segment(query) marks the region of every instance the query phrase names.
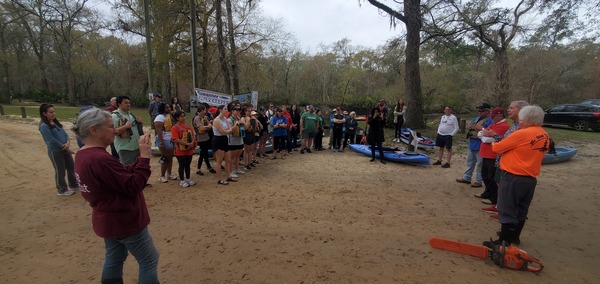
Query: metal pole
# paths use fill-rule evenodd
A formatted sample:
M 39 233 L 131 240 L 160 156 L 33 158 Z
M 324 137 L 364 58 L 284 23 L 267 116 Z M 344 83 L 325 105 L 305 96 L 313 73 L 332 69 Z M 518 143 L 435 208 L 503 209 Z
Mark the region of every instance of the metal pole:
M 190 20 L 191 38 L 191 43 L 192 65 L 192 78 L 193 88 L 194 90 L 197 86 L 197 78 L 196 74 L 197 66 L 196 41 L 196 5 L 195 0 L 190 0 L 190 14 L 191 22 Z
M 150 21 L 149 2 L 152 0 L 144 0 L 144 16 L 145 28 L 146 42 L 147 64 L 148 82 L 148 86 L 149 92 L 157 91 L 154 89 L 153 74 L 153 63 L 151 43 L 151 30 Z

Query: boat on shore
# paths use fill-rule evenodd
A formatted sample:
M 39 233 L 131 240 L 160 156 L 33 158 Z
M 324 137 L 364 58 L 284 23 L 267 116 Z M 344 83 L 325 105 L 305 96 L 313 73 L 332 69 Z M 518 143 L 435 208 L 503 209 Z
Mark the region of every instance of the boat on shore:
M 419 153 L 413 152 L 398 148 L 390 148 L 384 147 L 383 152 L 384 160 L 389 161 L 408 164 L 419 165 L 423 165 L 427 166 L 430 165 L 430 161 L 429 156 Z M 371 148 L 369 145 L 355 144 L 350 144 L 349 148 L 358 153 L 360 153 L 370 157 L 371 155 Z M 378 160 L 380 155 L 378 149 L 374 154 Z
M 555 147 L 556 151 L 557 152 L 550 154 L 552 153 L 545 154 L 545 155 L 542 161 L 542 164 L 553 164 L 567 161 L 574 157 L 577 153 L 577 149 L 572 147 L 568 147 L 559 146 Z

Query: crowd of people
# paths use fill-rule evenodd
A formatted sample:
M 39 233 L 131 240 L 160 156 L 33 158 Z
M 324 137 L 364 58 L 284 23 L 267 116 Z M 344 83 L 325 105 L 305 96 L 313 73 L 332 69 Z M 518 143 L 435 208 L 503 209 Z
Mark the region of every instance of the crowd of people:
M 47 103 L 40 106 L 40 131 L 48 149 L 48 154 L 54 168 L 56 188 L 59 196 L 68 196 L 80 191 L 92 208 L 92 222 L 95 233 L 104 239 L 106 247 L 106 257 L 102 274 L 103 283 L 121 283 L 123 263 L 129 252 L 138 260 L 140 283 L 157 283 L 157 270 L 158 256 L 147 227 L 150 221 L 143 193 L 144 188 L 149 187 L 151 147 L 152 141 L 150 133 L 144 133 L 142 118 L 131 113 L 131 100 L 126 96 L 111 98 L 111 105 L 106 109 L 91 108 L 80 114 L 74 127 L 75 132 L 82 141 L 82 146 L 73 160 L 68 135 L 58 120 L 53 106 Z M 322 140 L 326 126 L 321 110 L 309 105 L 302 112 L 293 104 L 289 113 L 286 105 L 255 109 L 252 105 L 234 102 L 216 107 L 200 105 L 193 117 L 188 118 L 176 100 L 163 104 L 161 94 L 156 94 L 148 109 L 153 122 L 151 127 L 155 132 L 154 142 L 160 152 L 160 184 L 178 179 L 180 187 L 187 188 L 197 184 L 192 177 L 192 160 L 198 145 L 199 153 L 195 175 L 213 174 L 217 185 L 228 185 L 249 171 L 254 171 L 261 164 L 260 159 L 283 160 L 294 152 L 300 138 L 300 154 L 324 150 Z M 466 126 L 469 149 L 467 153 L 467 170 L 456 182 L 484 188 L 483 192 L 474 196 L 491 206 L 482 208 L 501 223 L 497 240 L 484 241 L 484 245 L 491 247 L 504 243 L 518 244 L 534 194 L 543 156 L 552 147 L 548 135 L 541 127 L 544 115 L 543 110 L 524 101 L 513 101 L 506 114 L 513 122 L 512 127 L 506 119 L 504 109 L 483 103 L 478 108 L 479 115 Z M 350 144 L 355 142 L 358 126 L 356 113 L 334 108 L 328 121 L 331 134 L 329 149 L 340 153 Z M 439 148 L 438 160 L 432 164 L 449 169 L 452 155 L 452 139 L 459 130 L 458 121 L 448 105 L 440 121 L 436 143 Z M 378 149 L 381 163 L 385 163 L 383 152 L 384 128 L 389 109 L 382 99 L 369 113 L 367 143 L 371 145 L 371 163 Z M 399 135 L 407 108 L 400 99 L 394 109 L 395 137 Z M 270 140 L 274 151 L 267 156 L 266 145 Z M 178 161 L 177 174 L 173 173 L 173 157 Z M 214 164 L 208 159 L 212 150 Z M 105 151 L 109 145 L 113 155 Z M 447 151 L 446 162 L 441 161 Z

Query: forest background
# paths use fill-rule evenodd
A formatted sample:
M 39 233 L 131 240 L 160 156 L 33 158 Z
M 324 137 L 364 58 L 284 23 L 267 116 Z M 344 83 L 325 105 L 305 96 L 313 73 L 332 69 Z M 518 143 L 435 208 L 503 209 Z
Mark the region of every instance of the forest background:
M 514 0 L 511 7 L 498 7 L 498 1 L 482 0 L 463 1 L 433 0 L 380 1 L 368 0 L 349 1 L 347 5 L 356 5 L 389 16 L 391 29 L 397 30 L 398 36 L 375 48 L 353 45 L 348 38 L 335 39 L 312 52 L 302 51 L 294 35 L 282 28 L 280 20 L 263 16 L 260 0 L 133 0 L 105 1 L 79 0 L 0 0 L 0 102 L 9 104 L 11 99 L 26 99 L 41 102 L 60 102 L 72 105 L 102 104 L 113 96 L 128 95 L 137 107 L 148 106 L 148 93 L 159 92 L 165 98 L 178 97 L 185 104 L 194 87 L 230 94 L 258 91 L 260 106 L 267 102 L 365 109 L 382 97 L 393 105 L 401 97 L 409 104 L 409 122 L 415 127 L 423 126 L 423 113 L 441 112 L 445 105 L 453 106 L 458 112 L 469 111 L 483 101 L 502 106 L 515 99 L 522 99 L 546 107 L 559 103 L 576 102 L 585 98 L 600 98 L 600 57 L 599 30 L 600 2 L 588 0 Z M 110 11 L 98 8 L 98 1 L 110 6 Z

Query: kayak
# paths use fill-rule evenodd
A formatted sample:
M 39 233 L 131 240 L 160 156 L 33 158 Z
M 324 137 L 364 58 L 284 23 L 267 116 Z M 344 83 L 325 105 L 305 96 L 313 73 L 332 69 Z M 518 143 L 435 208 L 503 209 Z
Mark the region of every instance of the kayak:
M 424 136 L 418 136 L 420 134 L 416 132 L 414 133 L 417 133 L 418 138 L 418 148 L 429 150 L 433 150 L 435 147 L 435 141 L 431 139 Z M 410 132 L 413 131 L 409 128 L 402 128 L 401 130 L 400 139 L 403 143 L 411 145 L 410 144 Z
M 428 155 L 407 151 L 399 148 L 386 148 L 385 146 L 383 150 L 384 160 L 402 163 L 418 165 L 430 165 L 430 160 Z M 355 152 L 363 154 L 367 156 L 371 156 L 371 148 L 369 145 L 355 144 L 350 144 L 349 147 Z M 379 158 L 379 152 L 378 149 L 375 153 L 376 158 Z
M 545 154 L 545 155 L 542 161 L 542 164 L 553 164 L 562 162 L 570 160 L 572 157 L 576 155 L 577 151 L 577 149 L 572 147 L 567 147 L 557 146 L 556 148 L 555 146 L 556 152 L 557 153 L 549 154 Z

